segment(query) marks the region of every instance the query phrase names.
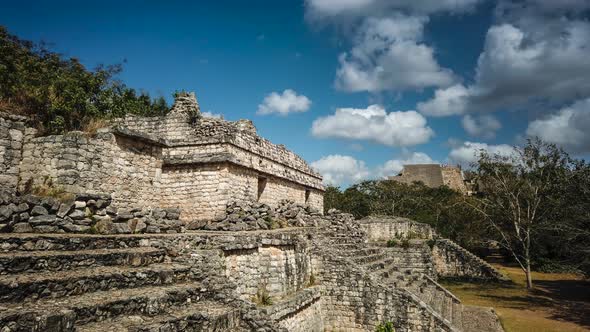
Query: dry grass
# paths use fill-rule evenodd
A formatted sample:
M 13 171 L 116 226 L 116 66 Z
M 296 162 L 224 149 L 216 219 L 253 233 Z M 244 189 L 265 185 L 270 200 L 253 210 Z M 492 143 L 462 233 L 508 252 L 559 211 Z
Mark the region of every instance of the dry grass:
M 99 129 L 104 128 L 109 126 L 109 122 L 107 119 L 95 118 L 90 120 L 86 123 L 82 129 L 82 130 L 85 134 L 87 137 L 91 137 L 95 136 Z
M 590 282 L 577 275 L 571 274 L 549 273 L 533 273 L 533 280 L 535 284 L 535 289 L 528 291 L 525 287 L 525 276 L 520 268 L 507 266 L 495 265 L 513 280 L 514 284 L 489 284 L 462 282 L 443 281 L 444 286 L 461 299 L 464 304 L 494 307 L 499 316 L 506 332 L 569 332 L 590 331 Z
M 74 200 L 75 196 L 73 194 L 66 192 L 64 188 L 60 186 L 54 185 L 51 178 L 46 177 L 41 185 L 33 185 L 32 179 L 25 184 L 25 188 L 23 193 L 27 194 L 31 194 L 42 197 L 51 197 L 57 199 L 62 202 L 70 202 Z

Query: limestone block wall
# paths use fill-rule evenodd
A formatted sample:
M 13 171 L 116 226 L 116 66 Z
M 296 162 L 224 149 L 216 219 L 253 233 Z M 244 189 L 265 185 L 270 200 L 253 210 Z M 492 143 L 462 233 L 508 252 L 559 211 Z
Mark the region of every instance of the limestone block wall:
M 458 167 L 450 166 L 442 166 L 441 168 L 443 181 L 444 185 L 448 186 L 448 187 L 458 191 L 465 194 L 467 191 L 466 185 L 465 185 L 461 171 Z
M 79 132 L 72 132 L 67 134 L 39 137 L 28 140 L 23 147 L 22 161 L 20 171 L 21 180 L 19 186 L 22 191 L 28 181 L 37 186 L 44 184 L 45 179 L 52 179 L 53 185 L 61 187 L 69 192 L 107 193 L 112 196 L 114 206 L 125 208 L 155 205 L 155 201 L 161 169 L 161 148 L 148 144 L 122 137 L 116 136 L 111 133 L 99 133 L 96 137 L 90 138 Z
M 204 144 L 185 146 L 171 147 L 163 149 L 163 156 L 165 164 L 182 164 L 197 163 L 209 160 L 219 161 L 221 159 L 228 161 L 241 166 L 306 186 L 322 191 L 324 189 L 321 178 L 319 175 L 296 168 L 288 162 L 283 163 L 272 158 L 264 154 L 259 154 L 249 151 L 230 143 L 212 143 L 210 144 Z
M 301 204 L 308 204 L 319 211 L 323 211 L 323 192 L 317 189 L 308 187 L 280 178 L 272 176 L 250 169 L 233 165 L 229 165 L 230 183 L 230 201 L 238 201 L 242 200 L 259 201 L 273 207 L 277 207 L 279 201 L 286 199 Z M 265 178 L 264 187 L 259 196 L 259 178 Z
M 323 310 L 321 305 L 321 301 L 318 299 L 307 306 L 301 308 L 294 314 L 287 315 L 284 320 L 279 321 L 280 326 L 285 328 L 291 332 L 322 332 L 326 331 L 323 321 Z
M 275 300 L 293 293 L 303 288 L 309 283 L 311 272 L 311 257 L 306 248 L 289 245 L 264 245 L 251 249 L 231 250 L 225 251 L 226 276 L 238 286 L 236 290 L 245 300 L 252 300 L 259 290 L 265 290 Z
M 394 238 L 410 238 L 431 239 L 433 236 L 433 231 L 429 225 L 418 223 L 406 218 L 378 216 L 370 216 L 360 220 L 359 221 L 360 226 L 367 234 L 369 241 L 376 242 L 387 241 Z
M 229 190 L 232 185 L 227 163 L 220 164 L 203 164 L 195 165 L 163 166 L 159 186 L 159 205 L 163 207 L 181 207 L 181 220 L 187 221 L 195 221 L 204 220 L 208 221 L 222 219 L 225 215 L 225 210 L 229 197 Z
M 437 275 L 440 277 L 476 279 L 502 281 L 509 279 L 489 264 L 452 241 L 447 239 L 438 239 L 432 250 L 433 260 Z
M 326 331 L 324 325 L 324 315 L 323 308 L 321 304 L 321 286 L 312 286 L 301 291 L 285 300 L 275 304 L 273 306 L 262 309 L 265 313 L 278 322 L 280 326 L 286 329 L 290 332 L 322 332 Z
M 31 138 L 34 134 L 34 130 L 25 127 L 26 118 L 12 115 L 0 112 L 0 190 L 12 193 L 16 191 L 18 183 L 19 173 L 19 166 L 22 155 L 22 149 L 25 141 Z
M 333 257 L 328 252 L 314 257 L 313 267 L 320 283 L 324 290 L 321 304 L 324 311 L 324 326 L 327 331 L 374 331 L 378 324 L 388 321 L 393 322 L 397 331 L 450 331 L 450 327 L 439 318 L 433 315 L 431 310 L 422 304 L 420 300 L 405 291 L 392 289 L 376 282 L 360 269 L 354 267 L 351 262 Z

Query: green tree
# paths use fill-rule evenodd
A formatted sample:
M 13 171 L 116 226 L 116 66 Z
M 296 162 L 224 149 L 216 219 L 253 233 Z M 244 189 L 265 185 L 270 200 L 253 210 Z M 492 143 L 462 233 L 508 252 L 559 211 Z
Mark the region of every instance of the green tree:
M 139 93 L 113 78 L 122 71 L 121 65 L 101 66 L 90 72 L 75 58 L 65 58 L 58 54 L 47 49 L 44 44 L 35 44 L 10 34 L 4 27 L 0 26 L 0 110 L 30 116 L 42 133 L 57 134 L 71 130 L 81 130 L 95 119 L 107 119 L 132 114 L 150 116 L 168 113 L 168 108 L 163 98 L 152 100 L 147 93 Z
M 491 155 L 482 150 L 477 166 L 478 176 L 484 192 L 479 201 L 480 205 L 471 204 L 482 215 L 498 236 L 498 244 L 507 250 L 514 258 L 526 275 L 528 289 L 533 287 L 531 271 L 534 243 L 537 234 L 556 220 L 557 213 L 563 204 L 562 199 L 566 191 L 571 160 L 565 152 L 554 145 L 535 140 L 528 142 L 524 148 L 514 148 L 514 154 L 508 156 L 495 154 Z

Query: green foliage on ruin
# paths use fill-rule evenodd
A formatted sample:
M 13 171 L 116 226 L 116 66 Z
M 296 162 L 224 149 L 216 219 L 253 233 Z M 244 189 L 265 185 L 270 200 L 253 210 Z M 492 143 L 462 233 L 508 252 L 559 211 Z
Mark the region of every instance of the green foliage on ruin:
M 268 306 L 273 305 L 274 302 L 271 296 L 267 290 L 265 285 L 260 285 L 257 291 L 252 300 L 255 303 L 260 306 Z
M 99 66 L 93 70 L 86 69 L 78 59 L 65 57 L 48 49 L 45 44 L 34 44 L 9 33 L 5 27 L 0 26 L 0 110 L 15 114 L 30 116 L 42 134 L 57 134 L 73 130 L 83 130 L 95 119 L 109 119 L 130 114 L 153 116 L 166 114 L 170 109 L 163 97 L 153 99 L 147 93 L 134 90 L 115 78 L 122 70 L 122 65 Z
M 393 323 L 388 321 L 389 322 L 385 322 L 378 325 L 375 330 L 377 332 L 395 332 L 395 329 Z

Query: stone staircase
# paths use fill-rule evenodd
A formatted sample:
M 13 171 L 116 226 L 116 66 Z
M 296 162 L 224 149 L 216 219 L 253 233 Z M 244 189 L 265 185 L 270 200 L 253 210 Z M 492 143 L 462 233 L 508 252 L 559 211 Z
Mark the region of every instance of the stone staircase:
M 481 270 L 485 273 L 486 277 L 493 280 L 497 280 L 501 282 L 510 282 L 510 279 L 484 260 L 462 247 L 460 245 L 449 239 L 440 238 L 436 240 L 436 246 L 445 246 L 449 248 L 463 256 L 465 260 L 472 261 Z
M 406 248 L 398 247 L 388 248 L 379 243 L 336 243 L 332 245 L 341 257 L 346 257 L 354 263 L 363 267 L 384 284 L 399 289 L 404 289 L 408 291 L 419 299 L 457 330 L 462 330 L 462 320 L 463 306 L 458 298 L 437 283 L 432 260 L 429 254 L 430 250 L 425 241 L 417 240 L 412 240 L 410 246 Z
M 9 236 L 3 234 L 0 238 L 0 332 L 23 331 L 242 331 L 239 309 L 219 300 L 215 287 L 204 280 L 204 275 L 185 262 L 174 262 L 164 249 L 140 245 L 141 241 L 133 237 L 107 237 L 43 235 L 26 237 L 17 235 Z

